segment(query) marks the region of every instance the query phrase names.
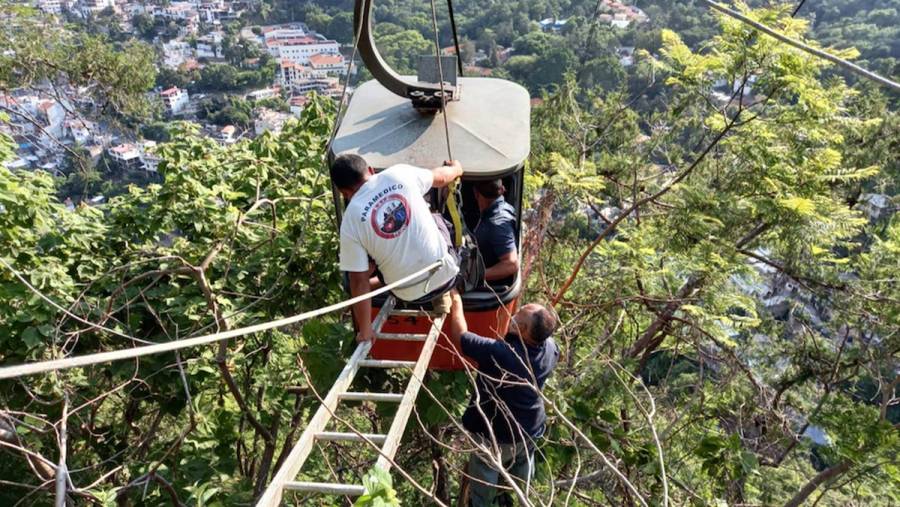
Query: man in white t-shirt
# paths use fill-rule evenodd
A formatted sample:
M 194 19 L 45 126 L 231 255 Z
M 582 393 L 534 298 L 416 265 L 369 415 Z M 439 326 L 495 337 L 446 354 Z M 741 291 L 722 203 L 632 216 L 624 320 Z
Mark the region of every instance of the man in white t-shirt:
M 361 156 L 347 153 L 336 158 L 330 167 L 331 181 L 349 203 L 344 212 L 340 233 L 340 269 L 349 273 L 351 295 L 355 297 L 371 290 L 370 278 L 374 268 L 370 263 L 370 257 L 381 273 L 385 283 L 390 284 L 440 260 L 443 264 L 436 270 L 393 290 L 394 295 L 407 302 L 422 302 L 441 298 L 447 293 L 452 300 L 461 298 L 454 287 L 459 268 L 456 256 L 450 251 L 449 236 L 443 235 L 423 196 L 432 188 L 443 188 L 462 175 L 462 165 L 456 160 L 431 170 L 401 164 L 395 165 L 377 174 Z M 371 299 L 353 305 L 353 313 L 358 330 L 357 341 L 373 340 L 374 332 L 371 323 Z M 460 328 L 464 322 L 462 312 L 450 312 L 451 329 Z M 443 311 L 462 306 L 445 302 L 434 306 Z

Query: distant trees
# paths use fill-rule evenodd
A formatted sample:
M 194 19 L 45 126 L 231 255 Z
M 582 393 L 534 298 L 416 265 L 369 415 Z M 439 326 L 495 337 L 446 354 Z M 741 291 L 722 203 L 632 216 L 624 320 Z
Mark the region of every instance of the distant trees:
M 331 17 L 322 33 L 330 39 L 343 42 L 351 42 L 354 36 L 353 21 L 353 14 L 350 10 L 341 12 Z
M 505 67 L 512 78 L 524 84 L 533 94 L 537 94 L 563 82 L 563 76 L 577 65 L 577 58 L 574 52 L 564 45 L 551 44 L 555 36 L 546 37 L 544 33 L 539 37 L 530 37 L 519 41 L 531 54 L 519 54 L 519 51 L 507 61 Z
M 160 121 L 153 121 L 140 126 L 140 135 L 146 139 L 158 142 L 168 142 L 171 138 L 169 130 L 169 123 Z
M 152 40 L 156 33 L 156 24 L 153 17 L 145 13 L 137 13 L 131 18 L 131 23 L 138 35 L 146 40 Z
M 592 59 L 579 68 L 577 75 L 579 83 L 586 89 L 618 90 L 626 82 L 627 74 L 620 62 L 618 57 L 613 54 L 606 55 Z
M 186 86 L 191 93 L 199 92 L 233 92 L 269 86 L 273 83 L 275 75 L 275 61 L 268 60 L 257 69 L 242 70 L 230 64 L 218 63 L 210 63 L 200 69 L 198 79 Z
M 156 77 L 156 86 L 166 89 L 174 86 L 180 88 L 188 88 L 192 81 L 199 79 L 200 75 L 198 71 L 185 71 L 165 66 L 161 66 Z
M 523 35 L 515 40 L 512 47 L 517 55 L 540 55 L 546 53 L 552 48 L 566 46 L 566 39 L 561 36 L 555 34 L 539 31 L 535 31 Z
M 894 76 L 900 75 L 900 0 L 825 0 L 820 2 L 808 3 L 798 15 L 813 19 L 813 34 L 823 45 L 839 47 L 854 46 L 860 53 L 859 58 L 872 70 Z M 857 77 L 848 74 L 849 79 L 855 83 Z
M 434 55 L 434 43 L 424 38 L 420 32 L 413 30 L 405 29 L 390 23 L 383 23 L 376 26 L 377 44 L 379 51 L 391 66 L 400 73 L 409 74 L 416 74 L 418 66 L 418 58 L 422 55 Z

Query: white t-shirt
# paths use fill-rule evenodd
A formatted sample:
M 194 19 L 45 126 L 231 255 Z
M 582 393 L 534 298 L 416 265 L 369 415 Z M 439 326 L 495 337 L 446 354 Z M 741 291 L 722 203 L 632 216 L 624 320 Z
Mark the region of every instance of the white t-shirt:
M 382 274 L 385 282 L 389 284 L 420 270 L 439 260 L 445 263 L 433 274 L 393 290 L 393 294 L 406 301 L 414 301 L 443 286 L 457 274 L 458 267 L 435 223 L 423 195 L 433 186 L 433 174 L 428 170 L 399 163 L 370 178 L 353 196 L 344 213 L 340 233 L 340 267 L 341 271 L 360 272 L 369 270 L 368 257 L 372 258 Z

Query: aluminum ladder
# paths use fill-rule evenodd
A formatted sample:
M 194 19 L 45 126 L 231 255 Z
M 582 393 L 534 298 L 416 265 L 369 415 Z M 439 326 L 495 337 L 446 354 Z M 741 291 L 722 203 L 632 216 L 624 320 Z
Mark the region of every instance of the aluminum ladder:
M 372 359 L 368 356 L 373 343 L 367 342 L 359 344 L 288 456 L 257 503 L 256 507 L 274 507 L 280 505 L 284 490 L 336 495 L 357 496 L 364 494 L 363 485 L 321 482 L 308 482 L 295 480 L 317 441 L 359 442 L 363 445 L 376 445 L 381 447 L 376 466 L 389 470 L 412 410 L 447 314 L 435 314 L 420 310 L 394 310 L 396 300 L 391 295 L 382 307 L 373 324 L 376 338 L 382 340 L 423 341 L 423 347 L 417 361 L 397 361 Z M 333 432 L 325 430 L 341 400 L 388 402 L 398 403 L 398 409 L 387 434 L 373 434 Z M 348 391 L 357 372 L 361 367 L 372 368 L 406 368 L 413 370 L 404 394 L 365 392 Z M 432 316 L 432 326 L 427 334 L 394 334 L 382 333 L 381 329 L 388 317 L 399 315 Z

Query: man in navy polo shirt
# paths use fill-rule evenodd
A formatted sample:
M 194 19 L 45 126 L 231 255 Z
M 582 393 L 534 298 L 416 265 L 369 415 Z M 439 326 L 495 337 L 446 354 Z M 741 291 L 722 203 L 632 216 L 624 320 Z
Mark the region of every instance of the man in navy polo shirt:
M 494 286 L 508 286 L 513 284 L 515 275 L 519 268 L 519 262 L 515 232 L 516 228 L 516 210 L 504 198 L 505 189 L 500 179 L 474 183 L 474 194 L 481 214 L 478 224 L 474 230 L 476 239 L 485 267 L 485 281 Z
M 476 388 L 462 419 L 464 428 L 483 446 L 491 450 L 492 458 L 474 452 L 470 457 L 467 472 L 473 479 L 469 481 L 469 506 L 476 507 L 492 505 L 498 491 L 494 486 L 500 479 L 497 462 L 516 480 L 521 490 L 526 493 L 533 473 L 535 443 L 545 432 L 546 415 L 543 400 L 539 392 L 556 366 L 559 358 L 559 348 L 551 336 L 558 326 L 558 320 L 554 313 L 539 304 L 524 305 L 513 317 L 509 332 L 503 340 L 488 339 L 469 332 L 465 326 L 460 335 L 451 337 L 462 353 L 477 363 Z

